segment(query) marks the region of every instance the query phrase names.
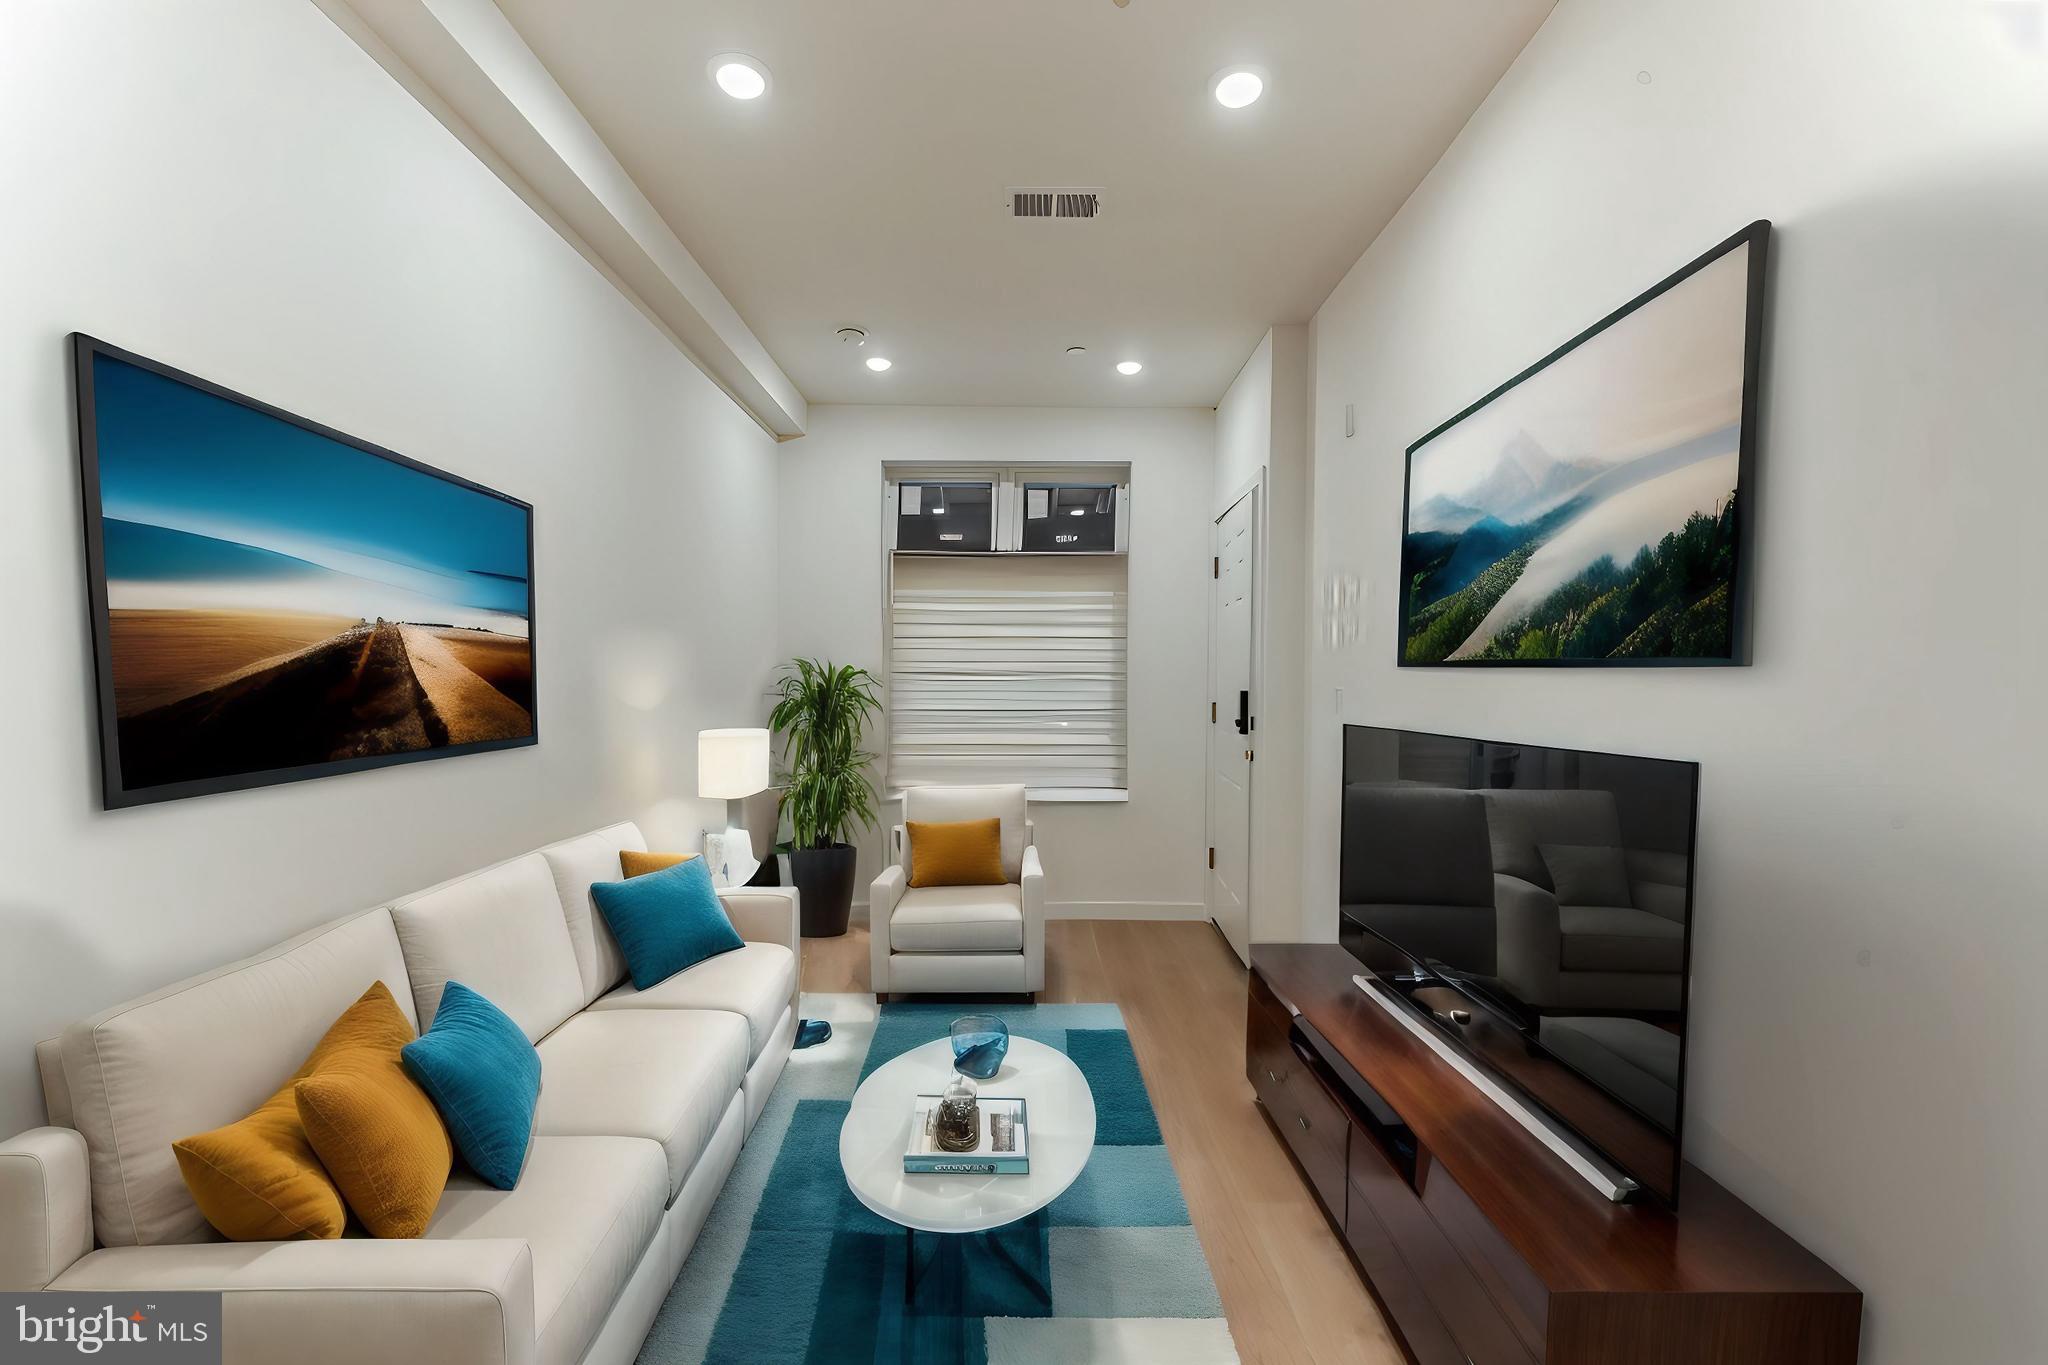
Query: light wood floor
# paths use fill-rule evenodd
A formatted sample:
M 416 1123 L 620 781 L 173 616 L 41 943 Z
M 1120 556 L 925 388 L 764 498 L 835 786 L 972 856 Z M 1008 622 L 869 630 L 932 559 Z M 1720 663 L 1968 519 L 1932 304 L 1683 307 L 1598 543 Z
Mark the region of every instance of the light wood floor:
M 1335 1237 L 1269 1125 L 1256 1107 L 1245 1071 L 1246 972 L 1214 928 L 1207 923 L 1056 921 L 1047 925 L 1047 1002 L 1109 1002 L 1120 1007 L 1244 1364 L 1399 1365 L 1403 1359 Z M 808 991 L 865 993 L 870 989 L 866 930 L 857 926 L 842 938 L 804 941 L 803 984 Z

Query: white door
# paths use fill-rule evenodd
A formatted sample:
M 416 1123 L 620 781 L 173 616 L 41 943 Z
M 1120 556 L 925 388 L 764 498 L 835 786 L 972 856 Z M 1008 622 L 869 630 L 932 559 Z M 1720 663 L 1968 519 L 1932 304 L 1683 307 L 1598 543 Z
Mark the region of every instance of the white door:
M 1256 594 L 1254 590 L 1257 489 L 1252 490 L 1217 520 L 1212 590 L 1211 676 L 1215 690 L 1210 749 L 1209 805 L 1212 843 L 1211 906 L 1213 919 L 1238 955 L 1248 963 L 1251 790 L 1255 725 L 1251 693 Z

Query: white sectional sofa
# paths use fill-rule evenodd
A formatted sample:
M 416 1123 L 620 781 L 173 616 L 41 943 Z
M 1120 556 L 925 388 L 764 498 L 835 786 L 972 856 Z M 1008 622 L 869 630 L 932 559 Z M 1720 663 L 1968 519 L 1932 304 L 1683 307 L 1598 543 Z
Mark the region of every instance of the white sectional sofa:
M 637 992 L 588 892 L 592 881 L 619 879 L 619 850 L 646 848 L 639 829 L 624 823 L 562 842 L 314 930 L 256 956 L 95 1015 L 38 1047 L 51 1123 L 0 1144 L 0 1290 L 224 1290 L 223 1341 L 228 1362 L 556 1365 L 632 1361 L 790 1053 L 797 1021 L 799 920 L 794 890 L 723 891 L 720 896 L 746 945 Z M 536 1044 L 544 1067 L 532 1149 L 515 1190 L 490 1189 L 459 1165 L 424 1238 L 225 1243 L 205 1223 L 182 1183 L 170 1143 L 246 1115 L 293 1072 L 336 1017 L 380 978 L 424 1032 L 448 980 L 460 980 L 502 1007 Z

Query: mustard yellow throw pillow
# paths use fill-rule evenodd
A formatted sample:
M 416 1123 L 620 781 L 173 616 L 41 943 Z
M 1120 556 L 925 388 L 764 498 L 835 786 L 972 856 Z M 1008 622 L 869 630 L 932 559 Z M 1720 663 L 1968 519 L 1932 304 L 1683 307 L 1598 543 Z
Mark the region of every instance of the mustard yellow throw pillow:
M 621 850 L 620 859 L 622 876 L 628 879 L 664 870 L 696 858 L 698 854 L 678 854 Z
M 952 886 L 997 885 L 1007 882 L 1002 861 L 1000 819 L 985 819 L 941 823 L 907 821 L 911 862 L 909 886 L 918 888 Z
M 378 1238 L 416 1238 L 423 1234 L 443 1194 L 453 1161 L 452 1139 L 431 1099 L 401 1066 L 401 1050 L 417 1036 L 381 981 L 343 1018 L 353 1029 L 349 1045 L 333 1052 L 318 1069 L 296 1082 L 296 1109 L 311 1146 L 346 1203 L 367 1231 Z
M 297 1072 L 251 1114 L 232 1124 L 173 1143 L 182 1176 L 202 1214 L 224 1237 L 239 1241 L 338 1238 L 347 1220 L 342 1194 L 317 1157 L 300 1118 L 296 1090 L 299 1082 L 322 1071 L 336 1058 L 389 1029 L 390 1014 L 405 1022 L 387 988 L 379 981 L 332 1025 Z

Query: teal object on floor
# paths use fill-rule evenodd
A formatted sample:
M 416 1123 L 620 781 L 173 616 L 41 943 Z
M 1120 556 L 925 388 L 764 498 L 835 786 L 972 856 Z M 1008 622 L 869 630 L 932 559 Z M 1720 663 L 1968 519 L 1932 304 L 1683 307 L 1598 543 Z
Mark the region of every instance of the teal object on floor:
M 805 1049 L 816 1046 L 830 1040 L 833 1032 L 830 1021 L 811 1019 L 802 1019 L 799 1024 L 793 1044 L 795 1049 Z
M 719 899 L 704 858 L 693 858 L 673 867 L 621 881 L 593 883 L 590 893 L 626 960 L 634 988 L 645 991 L 693 964 L 744 945 Z
M 962 1006 L 913 1002 L 883 1006 L 875 1017 L 833 1011 L 833 1043 L 793 1054 L 642 1349 L 641 1365 L 795 1365 L 801 1362 L 915 1361 L 922 1365 L 1002 1365 L 1055 1361 L 1073 1365 L 1158 1361 L 1227 1365 L 1238 1360 L 1214 1285 L 1119 1011 L 1113 1005 L 1042 1005 L 1001 1010 L 1010 1033 L 1063 1050 L 1076 1062 L 1098 1098 L 1115 1094 L 1124 1113 L 1114 1122 L 1099 1105 L 1097 1146 L 1076 1183 L 1037 1216 L 942 1248 L 932 1233 L 916 1236 L 916 1303 L 905 1306 L 906 1233 L 863 1208 L 847 1189 L 838 1159 L 838 1134 L 855 1087 L 869 1072 L 908 1048 L 946 1037 Z M 806 1009 L 858 997 L 806 997 Z
M 453 980 L 446 983 L 427 1033 L 401 1049 L 401 1065 L 435 1105 L 461 1158 L 487 1183 L 498 1189 L 513 1189 L 524 1166 L 543 1072 L 538 1054 L 517 1024 L 482 995 Z

